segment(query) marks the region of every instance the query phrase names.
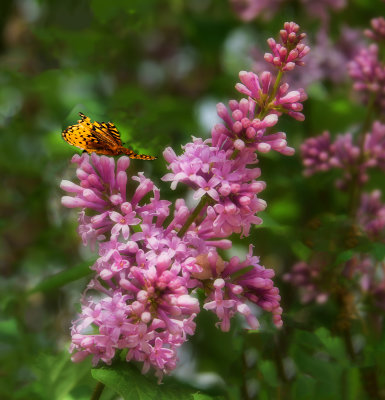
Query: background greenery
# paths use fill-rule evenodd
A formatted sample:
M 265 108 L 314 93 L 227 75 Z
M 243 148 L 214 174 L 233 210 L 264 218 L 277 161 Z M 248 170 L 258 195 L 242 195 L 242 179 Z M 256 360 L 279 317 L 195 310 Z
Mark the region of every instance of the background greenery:
M 167 145 L 177 150 L 193 136 L 207 137 L 215 118 L 215 103 L 239 97 L 234 88 L 239 70 L 250 68 L 249 44 L 267 51 L 266 38 L 276 35 L 284 22 L 294 20 L 307 32 L 311 44 L 319 27 L 319 21 L 308 18 L 297 1 L 287 1 L 279 13 L 270 20 L 259 19 L 247 24 L 237 19 L 227 1 L 215 0 L 184 1 L 180 0 L 63 0 L 3 0 L 0 4 L 1 41 L 0 46 L 0 167 L 1 179 L 0 212 L 0 294 L 0 399 L 88 399 L 96 383 L 92 377 L 89 362 L 76 365 L 69 362 L 70 323 L 75 316 L 93 256 L 83 249 L 76 232 L 76 214 L 61 207 L 59 180 L 75 176 L 69 161 L 75 150 L 61 139 L 61 130 L 76 121 L 79 110 L 94 119 L 114 122 L 128 145 L 138 151 L 160 157 L 156 162 L 131 162 L 131 175 L 143 170 L 161 186 L 163 197 L 172 199 L 184 194 L 181 188 L 173 192 L 159 180 L 167 172 L 161 154 Z M 358 320 L 352 325 L 353 341 L 360 354 L 356 361 L 348 357 L 343 336 L 337 334 L 338 304 L 332 301 L 324 305 L 300 304 L 297 291 L 282 281 L 282 275 L 310 251 L 303 241 L 307 235 L 320 236 L 303 228 L 314 216 L 331 212 L 342 216 L 346 210 L 346 198 L 334 190 L 332 174 L 304 179 L 299 156 L 268 155 L 260 157 L 260 165 L 267 187 L 262 196 L 268 203 L 263 226 L 253 230 L 249 238 L 234 243 L 234 250 L 243 255 L 251 242 L 265 267 L 277 270 L 276 282 L 281 291 L 285 327 L 279 332 L 266 319 L 260 332 L 245 333 L 235 322 L 230 333 L 224 334 L 214 327 L 215 318 L 204 311 L 200 316 L 196 334 L 181 356 L 181 368 L 172 380 L 186 383 L 206 394 L 231 399 L 360 399 L 385 397 L 385 342 L 382 335 L 363 329 Z M 284 120 L 280 126 L 288 135 L 289 144 L 297 148 L 303 139 L 329 129 L 332 133 L 342 132 L 362 120 L 365 108 L 350 98 L 349 80 L 337 86 L 326 81 L 314 83 L 309 89 L 310 98 L 305 104 L 306 122 Z M 384 2 L 355 0 L 343 12 L 330 15 L 331 37 L 336 37 L 342 24 L 361 29 L 368 27 L 370 19 L 384 14 Z M 119 393 L 128 398 L 164 398 L 148 389 L 147 397 L 136 392 Z M 383 187 L 383 176 L 377 175 L 371 181 L 373 187 Z M 336 216 L 325 229 L 334 232 L 340 225 Z M 102 399 L 116 398 L 116 392 L 110 389 L 103 392 Z M 139 376 L 134 381 L 140 387 L 153 387 Z M 95 369 L 94 377 L 103 381 L 99 371 Z

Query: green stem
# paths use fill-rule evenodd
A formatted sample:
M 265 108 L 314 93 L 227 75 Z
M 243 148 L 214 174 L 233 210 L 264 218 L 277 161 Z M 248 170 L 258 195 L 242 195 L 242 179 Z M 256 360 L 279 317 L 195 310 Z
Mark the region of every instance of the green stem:
M 238 154 L 239 154 L 239 150 L 237 149 L 235 149 L 232 154 L 230 158 L 231 160 L 235 159 Z
M 181 239 L 187 231 L 189 227 L 195 220 L 197 218 L 201 211 L 208 201 L 208 196 L 206 193 L 205 195 L 201 197 L 200 201 L 187 220 L 180 230 L 177 235 Z
M 94 390 L 90 399 L 91 400 L 99 400 L 102 393 L 105 387 L 105 386 L 102 382 L 98 382 Z
M 365 135 L 368 130 L 370 126 L 371 121 L 371 117 L 374 110 L 374 106 L 376 95 L 372 94 L 369 100 L 367 108 L 367 112 L 362 126 L 358 141 L 360 153 L 360 157 L 357 164 L 357 168 L 352 173 L 353 177 L 352 178 L 350 193 L 349 215 L 354 221 L 356 216 L 359 200 L 361 193 L 362 186 L 359 181 L 360 168 L 365 160 L 364 148 L 365 142 Z
M 266 115 L 270 109 L 270 104 L 273 100 L 275 97 L 277 92 L 283 75 L 283 71 L 280 69 L 277 76 L 271 93 L 268 97 L 266 101 L 265 105 L 261 110 L 258 115 L 258 119 L 263 119 Z
M 276 80 L 273 87 L 273 90 L 269 98 L 269 102 L 273 100 L 275 97 L 281 80 L 283 75 L 283 71 L 280 69 L 277 76 Z

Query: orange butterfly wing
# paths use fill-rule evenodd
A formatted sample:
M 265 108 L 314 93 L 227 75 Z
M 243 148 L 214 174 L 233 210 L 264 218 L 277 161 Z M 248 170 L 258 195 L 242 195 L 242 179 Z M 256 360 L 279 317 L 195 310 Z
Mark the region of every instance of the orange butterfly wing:
M 95 152 L 99 154 L 112 155 L 117 155 L 124 154 L 132 158 L 146 160 L 153 160 L 157 158 L 155 157 L 147 155 L 136 154 L 133 150 L 123 147 L 122 144 L 119 132 L 113 123 L 97 122 L 91 123 L 90 119 L 83 114 L 79 113 L 81 117 L 77 124 L 70 126 L 62 132 L 63 139 L 72 145 L 89 152 Z

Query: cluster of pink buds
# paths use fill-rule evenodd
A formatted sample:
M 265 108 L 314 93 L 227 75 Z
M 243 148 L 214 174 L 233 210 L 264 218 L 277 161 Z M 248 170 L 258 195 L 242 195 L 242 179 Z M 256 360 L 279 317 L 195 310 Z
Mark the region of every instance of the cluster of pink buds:
M 372 44 L 366 48 L 362 48 L 355 58 L 348 64 L 348 69 L 350 77 L 353 79 L 353 88 L 363 94 L 364 103 L 372 103 L 378 107 L 381 111 L 385 109 L 385 65 L 380 61 L 378 51 L 379 53 L 378 44 Z M 369 30 L 365 31 L 365 34 L 372 39 L 378 41 L 384 41 L 385 37 L 385 18 L 376 18 L 371 21 L 373 30 Z
M 322 172 L 334 168 L 342 169 L 344 173 L 344 179 L 338 182 L 338 187 L 343 188 L 355 176 L 361 185 L 368 180 L 367 169 L 375 167 L 385 171 L 385 125 L 375 121 L 370 132 L 366 133 L 362 148 L 357 144 L 354 143 L 352 135 L 348 133 L 338 136 L 332 144 L 329 132 L 325 132 L 320 136 L 307 139 L 301 146 L 301 150 L 303 161 L 305 168 L 304 175 L 309 176 L 317 172 Z
M 380 42 L 385 40 L 385 18 L 381 17 L 379 17 L 371 20 L 371 25 L 372 29 L 366 29 L 364 32 L 367 37 L 375 41 L 376 41 Z
M 301 42 L 306 36 L 305 32 L 298 34 L 300 26 L 293 22 L 286 22 L 284 25 L 284 29 L 280 31 L 280 35 L 282 44 L 278 43 L 272 38 L 268 39 L 268 43 L 272 53 L 266 53 L 264 57 L 266 61 L 284 71 L 288 71 L 293 70 L 296 65 L 303 67 L 304 63 L 301 59 L 311 50 L 308 46 Z

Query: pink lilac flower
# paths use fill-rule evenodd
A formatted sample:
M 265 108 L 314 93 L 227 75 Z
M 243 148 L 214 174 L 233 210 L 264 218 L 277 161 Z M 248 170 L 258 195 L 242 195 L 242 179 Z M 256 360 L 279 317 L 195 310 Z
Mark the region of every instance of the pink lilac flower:
M 278 9 L 280 5 L 284 0 L 230 0 L 230 3 L 234 12 L 242 21 L 247 22 L 252 20 L 257 17 L 261 16 L 269 20 L 275 13 Z
M 326 171 L 332 168 L 338 168 L 343 170 L 344 174 L 343 178 L 336 183 L 339 188 L 344 188 L 353 177 L 353 173 L 361 185 L 368 180 L 367 169 L 376 167 L 385 171 L 385 126 L 378 121 L 374 121 L 371 131 L 365 134 L 363 148 L 363 153 L 359 146 L 354 143 L 353 136 L 349 133 L 338 135 L 335 141 L 331 142 L 330 133 L 326 132 L 317 137 L 306 139 L 301 146 L 301 152 L 305 168 L 304 175 L 309 176 L 317 172 Z
M 294 265 L 289 273 L 284 274 L 283 279 L 300 289 L 300 294 L 301 302 L 305 304 L 314 301 L 320 304 L 325 303 L 328 299 L 329 296 L 327 292 L 322 286 L 322 273 L 328 261 L 323 259 L 322 255 L 318 254 L 310 262 L 300 261 Z
M 380 42 L 385 40 L 385 18 L 381 17 L 379 17 L 371 20 L 371 25 L 372 29 L 366 29 L 364 32 L 367 37 L 375 41 L 376 41 Z
M 74 184 L 64 181 L 61 186 L 75 196 L 64 196 L 61 202 L 68 207 L 82 207 L 79 231 L 87 244 L 99 243 L 99 257 L 91 269 L 96 273 L 86 292 L 95 291 L 100 293 L 97 300 L 88 296 L 83 299 L 82 313 L 73 324 L 71 349 L 74 361 L 80 361 L 91 354 L 94 364 L 100 362 L 111 363 L 117 351 L 128 349 L 127 361 L 135 360 L 143 363 L 143 373 L 153 366 L 159 379 L 177 366 L 177 348 L 182 345 L 195 330 L 195 318 L 200 309 L 198 301 L 193 295 L 193 290 L 202 285 L 199 275 L 203 270 L 198 261 L 201 254 L 216 254 L 216 248 L 229 248 L 232 243 L 220 238 L 225 235 L 217 234 L 204 221 L 199 229 L 194 223 L 182 238 L 177 233 L 191 213 L 181 198 L 176 204 L 173 221 L 164 228 L 163 224 L 169 215 L 169 202 L 160 199 L 159 191 L 153 183 L 141 173 L 132 179 L 138 185 L 131 199 L 127 199 L 127 175 L 121 166 L 128 167 L 129 158 L 119 159 L 116 166 L 112 158 L 85 155 L 73 157 L 73 162 L 78 165 L 77 173 L 81 184 Z M 202 170 L 209 174 L 215 158 L 219 164 L 214 165 L 216 176 L 227 177 L 227 184 L 223 180 L 218 190 L 226 194 L 228 185 L 234 198 L 239 197 L 238 207 L 243 207 L 253 213 L 265 207 L 264 201 L 257 201 L 257 208 L 250 207 L 247 194 L 253 199 L 256 193 L 264 188 L 264 184 L 252 181 L 261 172 L 250 169 L 238 172 L 252 182 L 243 184 L 237 175 L 230 175 L 231 168 L 220 164 L 223 160 L 216 151 L 212 159 L 202 141 L 198 141 L 198 146 L 203 152 L 200 165 L 201 169 L 195 171 L 197 176 Z M 279 292 L 270 282 L 264 302 L 250 299 L 262 308 L 275 314 L 279 314 Z M 231 314 L 237 312 L 245 316 L 247 321 L 254 321 L 253 313 L 240 303 L 252 295 L 252 287 L 245 281 L 245 296 L 239 297 Z M 131 226 L 140 226 L 140 231 L 131 231 Z M 189 146 L 194 154 L 199 154 L 193 146 Z M 269 307 L 265 301 L 271 301 L 274 306 Z M 274 320 L 279 324 L 278 317 L 274 316 Z M 192 182 L 200 182 L 195 177 Z
M 200 237 L 207 239 L 217 237 L 227 237 L 234 232 L 248 235 L 251 224 L 259 224 L 263 221 L 254 214 L 265 209 L 266 203 L 257 197 L 258 193 L 263 190 L 265 186 L 264 182 L 255 180 L 260 176 L 260 171 L 257 167 L 252 169 L 246 168 L 247 164 L 255 165 L 256 161 L 254 153 L 247 151 L 243 151 L 240 156 L 233 159 L 230 158 L 235 149 L 232 141 L 227 139 L 226 135 L 221 135 L 221 139 L 215 142 L 215 146 L 210 146 L 210 140 L 195 139 L 193 143 L 186 144 L 183 155 L 178 156 L 169 148 L 165 150 L 164 157 L 169 164 L 169 168 L 172 172 L 164 176 L 163 180 L 172 182 L 172 189 L 179 182 L 186 184 L 195 190 L 194 199 L 200 199 L 205 193 L 217 203 L 207 208 L 207 216 L 199 226 L 198 230 Z M 222 226 L 226 222 L 226 229 Z M 194 166 L 192 171 L 190 166 Z M 227 220 L 222 221 L 223 217 Z
M 361 195 L 361 200 L 357 215 L 358 219 L 360 225 L 369 237 L 374 241 L 378 240 L 385 241 L 385 204 L 381 202 L 381 194 L 382 194 L 380 190 L 375 190 L 369 194 L 365 193 Z
M 249 101 L 252 101 L 249 106 L 251 113 L 261 114 L 280 115 L 286 113 L 296 119 L 302 121 L 304 120 L 304 115 L 299 111 L 302 111 L 303 107 L 301 103 L 307 99 L 307 96 L 303 89 L 299 89 L 294 91 L 288 91 L 289 87 L 287 83 L 280 85 L 273 99 L 271 97 L 271 92 L 273 89 L 274 83 L 273 78 L 271 73 L 266 71 L 261 73 L 260 78 L 252 72 L 241 71 L 239 75 L 241 82 L 236 85 L 236 89 L 241 93 L 249 96 Z
M 126 349 L 126 359 L 142 362 L 144 374 L 152 367 L 159 379 L 177 366 L 177 350 L 195 331 L 195 317 L 201 311 L 195 292 L 201 287 L 206 295 L 203 307 L 216 313 L 222 330 L 229 331 L 231 318 L 236 314 L 242 314 L 250 328 L 256 329 L 259 325 L 250 304 L 272 313 L 275 326 L 282 326 L 279 292 L 272 280 L 275 272 L 260 265 L 258 257 L 252 256 L 252 247 L 243 263 L 236 256 L 226 263 L 218 256 L 217 249 L 229 249 L 232 242 L 227 238 L 234 233 L 248 235 L 252 226 L 263 222 L 257 214 L 266 208 L 266 202 L 257 196 L 267 185 L 258 179 L 261 175 L 255 150 L 263 152 L 273 149 L 287 155 L 294 153 L 287 145 L 284 132 L 266 132 L 276 124 L 280 115 L 286 113 L 299 120 L 303 119 L 301 102 L 307 97 L 302 90 L 288 91 L 288 84 L 274 85 L 271 73 L 262 73 L 260 79 L 251 72 L 240 72 L 242 84 L 237 88 L 249 98 L 229 102 L 231 115 L 223 104 L 218 104 L 218 113 L 225 123 L 214 126 L 210 140 L 195 138 L 183 148 L 183 154 L 178 157 L 170 147 L 163 152 L 170 171 L 162 180 L 170 181 L 173 189 L 181 182 L 194 190 L 194 199 L 200 202 L 194 210 L 190 210 L 183 199 L 177 199 L 171 215 L 169 201 L 161 199 L 160 192 L 153 182 L 142 173 L 129 179 L 126 171 L 130 163 L 129 158 L 122 156 L 115 165 L 114 159 L 105 156 L 91 155 L 74 156 L 72 160 L 77 166 L 76 173 L 79 183 L 63 181 L 60 186 L 72 196 L 63 196 L 62 203 L 65 207 L 82 209 L 79 216 L 79 232 L 85 245 L 98 246 L 99 257 L 91 268 L 94 272 L 94 277 L 89 284 L 82 300 L 82 313 L 72 326 L 72 343 L 73 361 L 79 361 L 91 354 L 94 365 L 100 361 L 109 364 L 118 352 Z M 284 44 L 297 49 L 297 55 L 289 55 L 290 62 L 300 64 L 304 49 L 298 46 L 303 35 L 297 35 L 298 25 L 291 23 L 285 25 L 287 35 L 281 33 Z M 134 193 L 129 198 L 127 188 L 135 184 Z M 95 292 L 99 295 L 93 299 L 88 292 Z
M 234 12 L 242 21 L 247 22 L 260 17 L 266 19 L 270 19 L 280 10 L 281 6 L 285 6 L 285 0 L 230 0 L 230 3 Z M 329 21 L 330 10 L 338 11 L 342 9 L 346 6 L 346 0 L 300 0 L 307 14 L 313 18 L 320 19 L 325 26 Z
M 383 267 L 383 263 L 375 260 L 367 254 L 360 255 L 357 255 L 347 262 L 343 272 L 349 279 L 355 279 L 358 285 L 358 288 L 363 296 L 363 300 L 369 303 L 376 308 L 380 309 L 381 311 L 385 310 L 385 277 Z M 375 240 L 379 238 L 371 237 Z
M 257 304 L 260 308 L 273 313 L 273 322 L 278 327 L 282 327 L 282 323 L 279 291 L 274 285 L 271 279 L 274 275 L 273 269 L 266 269 L 259 264 L 259 258 L 252 255 L 252 246 L 250 246 L 249 253 L 245 261 L 241 262 L 238 257 L 233 257 L 229 262 L 225 262 L 218 272 L 218 254 L 212 254 L 202 263 L 203 269 L 211 271 L 211 277 L 213 281 L 214 290 L 212 290 L 207 298 L 203 307 L 208 310 L 215 312 L 220 321 L 219 323 L 223 331 L 228 331 L 230 327 L 230 320 L 232 316 L 238 312 L 242 314 L 251 329 L 259 329 L 259 322 L 252 312 L 247 302 Z M 253 267 L 242 275 L 235 278 L 233 276 L 236 272 L 249 267 Z
M 129 348 L 128 358 L 143 362 L 144 371 L 153 365 L 159 377 L 176 366 L 177 357 L 176 350 L 195 329 L 194 319 L 199 309 L 198 301 L 188 291 L 190 275 L 183 267 L 186 259 L 196 256 L 196 250 L 178 237 L 175 230 L 167 231 L 156 223 L 168 217 L 170 203 L 159 199 L 159 191 L 152 182 L 141 174 L 133 179 L 139 183 L 131 201 L 126 201 L 127 174 L 123 168 L 128 168 L 129 158 L 120 157 L 115 168 L 114 160 L 92 154 L 91 158 L 86 154 L 72 158 L 78 166 L 77 174 L 80 178 L 80 186 L 63 181 L 62 188 L 76 194 L 74 197 L 63 196 L 63 204 L 69 207 L 81 207 L 85 204 L 94 216 L 86 216 L 83 209 L 80 222 L 85 224 L 90 232 L 103 229 L 104 236 L 93 234 L 91 239 L 99 241 L 99 257 L 92 269 L 96 272 L 96 276 L 89 286 L 89 290 L 96 290 L 104 294 L 103 300 L 85 300 L 80 318 L 75 322 L 72 328 L 74 360 L 80 360 L 91 353 L 95 364 L 100 360 L 109 364 L 117 350 Z M 130 226 L 141 224 L 142 232 L 130 233 Z M 144 198 L 150 191 L 154 196 L 149 202 L 142 204 Z M 178 227 L 182 222 L 178 220 L 181 213 L 177 212 L 173 227 Z M 87 330 L 91 325 L 98 333 L 91 336 Z M 225 244 L 217 242 L 207 248 L 211 249 Z M 206 242 L 201 240 L 200 247 L 206 250 Z M 139 331 L 141 339 L 140 343 L 135 342 Z
M 305 8 L 308 15 L 314 18 L 320 19 L 324 25 L 329 24 L 330 14 L 329 8 L 331 10 L 337 11 L 341 10 L 346 7 L 348 1 L 344 0 L 301 0 L 301 2 Z
M 377 167 L 384 171 L 385 171 L 385 124 L 382 124 L 378 121 L 374 121 L 371 131 L 365 135 L 364 148 L 365 164 L 369 167 Z
M 375 103 L 381 108 L 385 108 L 385 68 L 378 58 L 378 47 L 375 43 L 366 48 L 363 48 L 359 53 L 348 65 L 349 76 L 353 79 L 353 88 L 358 91 L 362 92 L 365 96 L 365 102 L 368 102 L 371 95 L 375 97 Z
M 363 300 L 370 303 L 373 306 L 381 310 L 385 310 L 385 278 L 383 268 L 383 263 L 375 260 L 367 254 L 363 254 L 359 255 L 356 255 L 346 263 L 343 273 L 347 278 L 356 280 L 357 288 L 363 296 Z
M 329 297 L 328 291 L 326 289 L 333 278 L 327 268 L 330 262 L 327 255 L 323 254 L 317 254 L 308 262 L 301 261 L 295 264 L 292 268 L 290 272 L 285 274 L 283 279 L 299 289 L 300 293 L 301 303 L 307 303 L 312 302 L 323 303 L 327 301 Z M 373 260 L 370 256 L 365 254 L 359 255 L 357 254 L 347 261 L 340 272 L 343 277 L 355 284 L 353 288 L 355 292 L 365 295 L 367 301 L 372 301 L 377 308 L 385 309 L 384 294 L 385 283 L 383 274 L 378 274 L 376 270 L 379 263 Z
M 305 168 L 304 174 L 308 176 L 312 175 L 317 172 L 330 170 L 331 166 L 330 160 L 332 156 L 330 133 L 326 131 L 322 133 L 324 134 L 318 136 L 307 139 L 301 144 L 301 155 L 303 160 L 303 164 Z
M 348 75 L 346 65 L 352 58 L 356 56 L 360 49 L 365 46 L 361 31 L 344 26 L 341 29 L 340 35 L 333 43 L 329 32 L 326 28 L 322 28 L 317 32 L 312 44 L 312 56 L 306 58 L 306 71 L 305 75 L 301 69 L 295 69 L 285 76 L 282 80 L 290 85 L 292 89 L 302 88 L 306 88 L 315 82 L 324 81 L 335 83 L 339 83 L 348 79 Z M 265 69 L 272 73 L 275 68 L 270 63 L 270 67 L 266 68 L 266 63 L 260 62 L 261 58 L 262 50 L 254 47 L 251 52 L 251 56 L 254 60 L 252 69 L 259 76 Z
M 287 145 L 286 136 L 285 132 L 279 132 L 266 134 L 267 128 L 273 127 L 278 121 L 278 114 L 270 114 L 265 117 L 260 119 L 256 117 L 255 110 L 255 102 L 251 100 L 242 99 L 239 103 L 233 99 L 229 103 L 231 114 L 223 103 L 219 103 L 217 106 L 218 115 L 223 119 L 224 123 L 215 125 L 212 132 L 213 138 L 226 136 L 234 141 L 236 145 L 240 146 L 242 149 L 246 147 L 250 150 L 257 151 L 264 153 L 274 150 L 285 155 L 293 155 L 295 150 Z M 213 144 L 218 142 L 214 141 Z
M 366 171 L 366 165 L 361 162 L 361 151 L 359 147 L 354 144 L 352 134 L 347 133 L 342 135 L 338 135 L 331 147 L 331 154 L 330 165 L 335 168 L 339 168 L 343 170 L 343 178 L 338 180 L 336 184 L 338 188 L 343 189 L 347 188 L 347 183 L 353 179 L 354 174 L 356 174 L 357 182 L 362 185 L 367 181 L 368 177 Z
M 280 31 L 280 35 L 282 44 L 277 43 L 272 37 L 267 41 L 272 53 L 265 53 L 264 57 L 266 61 L 283 71 L 288 71 L 293 70 L 296 65 L 303 67 L 304 63 L 301 59 L 310 51 L 311 48 L 300 42 L 307 36 L 303 33 L 298 34 L 299 30 L 299 25 L 293 22 L 286 22 L 284 25 L 284 29 Z

